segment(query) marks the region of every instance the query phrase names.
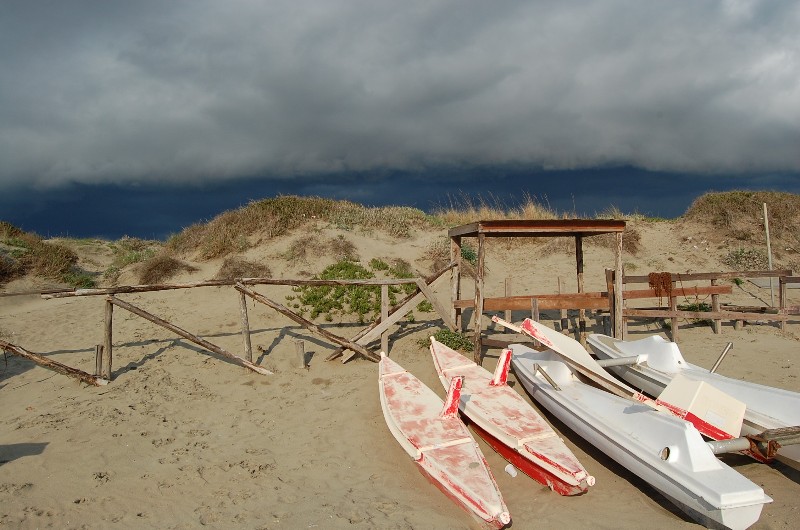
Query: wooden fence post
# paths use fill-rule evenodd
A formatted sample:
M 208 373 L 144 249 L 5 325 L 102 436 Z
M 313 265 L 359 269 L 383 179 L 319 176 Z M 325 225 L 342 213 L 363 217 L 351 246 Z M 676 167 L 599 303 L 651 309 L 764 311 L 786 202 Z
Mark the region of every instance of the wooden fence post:
M 561 333 L 567 335 L 569 332 L 569 324 L 568 313 L 567 309 L 560 309 L 560 313 Z M 558 294 L 562 294 L 565 290 L 565 282 L 564 278 L 559 276 L 558 279 Z
M 719 294 L 711 294 L 712 304 L 712 312 L 720 312 Z M 713 320 L 713 330 L 715 334 L 719 334 L 721 331 L 721 319 L 717 318 Z M 718 279 L 711 279 L 711 285 L 714 286 L 718 285 Z
M 245 355 L 245 359 L 250 362 L 253 362 L 252 353 L 252 347 L 249 326 L 249 320 L 248 316 L 246 295 L 240 292 L 239 295 L 240 309 L 242 328 L 242 334 L 244 345 Z
M 388 285 L 381 285 L 381 305 L 380 316 L 382 323 L 387 321 L 389 313 L 389 294 Z M 388 338 L 389 334 L 388 329 L 381 333 L 381 351 L 385 352 L 388 356 L 389 352 Z
M 109 296 L 106 300 L 105 308 L 104 331 L 104 338 L 102 366 L 102 370 L 101 375 L 104 379 L 111 380 L 112 370 L 112 359 L 113 355 L 112 350 L 113 320 L 113 305 Z
M 506 277 L 504 283 L 504 293 L 505 297 L 511 297 L 512 277 Z M 512 320 L 512 310 L 505 310 L 504 316 L 505 320 L 511 322 Z
M 307 368 L 305 352 L 304 345 L 304 340 L 294 340 L 295 347 L 295 351 L 298 362 L 299 368 L 303 368 L 303 369 Z
M 672 342 L 678 342 L 678 317 L 671 317 L 672 338 Z M 670 293 L 669 303 L 670 301 L 670 311 L 677 311 L 677 297 Z M 672 284 L 672 290 L 674 291 L 677 285 L 677 283 L 673 281 Z
M 103 345 L 98 344 L 95 348 L 95 361 L 96 365 L 94 374 L 93 375 L 97 377 L 101 377 L 102 372 L 103 360 L 102 355 L 103 357 L 103 349 L 104 351 Z

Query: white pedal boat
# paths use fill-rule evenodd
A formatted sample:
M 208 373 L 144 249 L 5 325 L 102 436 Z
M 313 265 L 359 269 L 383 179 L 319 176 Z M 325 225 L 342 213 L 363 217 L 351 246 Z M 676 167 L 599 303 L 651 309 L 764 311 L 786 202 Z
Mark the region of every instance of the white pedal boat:
M 684 359 L 677 344 L 656 335 L 633 341 L 624 341 L 600 334 L 592 334 L 587 337 L 587 342 L 601 362 L 607 359 L 626 359 L 634 364 L 613 366 L 607 364 L 606 369 L 636 388 L 651 396 L 658 396 L 678 374 L 693 381 L 703 381 L 743 402 L 746 406 L 741 435 L 759 434 L 767 430 L 796 426 L 800 425 L 800 393 L 730 378 L 689 363 Z M 800 461 L 800 445 L 788 445 L 779 449 L 779 457 L 797 462 Z
M 463 377 L 464 381 L 459 402 L 459 409 L 480 436 L 494 449 L 515 466 L 532 478 L 562 495 L 576 495 L 584 493 L 596 480 L 589 474 L 555 431 L 527 401 L 506 383 L 511 354 L 509 350 L 503 351 L 494 374 L 452 349 L 431 337 L 430 349 L 436 370 L 444 387 L 448 388 L 455 377 Z
M 711 528 L 745 529 L 755 523 L 759 518 L 764 504 L 772 501 L 761 488 L 716 458 L 697 430 L 689 423 L 676 417 L 656 411 L 649 406 L 588 385 L 553 351 L 538 352 L 523 345 L 512 345 L 512 365 L 519 381 L 536 401 L 583 438 L 656 489 L 693 519 Z M 555 388 L 537 369 L 537 365 L 559 389 Z
M 480 449 L 466 426 L 458 416 L 458 405 L 463 378 L 454 378 L 444 402 L 429 388 L 382 352 L 379 364 L 379 392 L 382 409 L 388 427 L 399 443 L 418 466 L 419 470 L 439 489 L 487 528 L 501 528 L 509 524 L 511 519 L 496 482 Z

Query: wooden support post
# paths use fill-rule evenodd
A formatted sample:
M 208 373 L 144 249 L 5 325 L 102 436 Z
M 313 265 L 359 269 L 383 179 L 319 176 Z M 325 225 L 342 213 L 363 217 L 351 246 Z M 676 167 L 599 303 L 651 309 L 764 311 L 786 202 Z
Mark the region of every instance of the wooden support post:
M 250 362 L 253 362 L 251 340 L 247 307 L 246 295 L 244 293 L 240 293 L 240 309 L 242 328 L 242 334 L 244 346 L 245 359 Z
M 304 345 L 304 341 L 300 340 L 295 340 L 294 343 L 295 347 L 295 351 L 297 359 L 298 367 L 303 369 L 307 368 L 305 350 Z
M 461 270 L 462 258 L 461 248 L 462 242 L 461 237 L 452 237 L 450 247 L 451 263 L 455 264 L 451 270 L 451 317 L 458 331 L 462 329 L 462 310 L 455 307 L 454 302 L 460 299 Z
M 512 288 L 512 277 L 506 277 L 504 283 L 504 293 L 505 297 L 510 297 Z M 511 322 L 512 320 L 512 310 L 506 309 L 504 315 L 505 320 Z
M 781 276 L 779 279 L 779 313 L 785 316 L 789 314 L 786 310 L 787 290 L 787 283 L 785 277 Z M 786 327 L 787 319 L 784 318 L 780 323 L 781 331 L 785 333 Z
M 575 236 L 576 252 L 577 284 L 577 293 L 584 293 L 584 270 L 583 237 L 579 235 Z M 581 343 L 585 346 L 586 336 L 586 314 L 585 309 L 579 309 L 579 338 Z
M 380 316 L 382 323 L 387 320 L 389 312 L 389 296 L 388 285 L 381 285 L 381 305 Z M 381 334 L 381 351 L 385 352 L 388 356 L 389 351 L 388 340 L 388 330 L 384 330 Z
M 567 309 L 560 309 L 560 315 L 561 333 L 567 335 L 569 332 L 569 322 Z M 558 279 L 558 294 L 562 294 L 565 290 L 565 282 L 564 278 L 559 276 Z
M 253 363 L 231 353 L 218 346 L 211 343 L 186 331 L 179 327 L 172 324 L 133 305 L 111 296 L 107 299 L 112 303 L 153 323 L 163 327 L 196 344 L 197 344 L 210 351 L 226 358 L 237 364 L 244 366 L 262 375 L 271 375 L 272 372 Z
M 538 299 L 536 298 L 531 298 L 531 317 L 533 321 L 539 322 L 540 320 L 540 316 Z
M 672 338 L 672 342 L 678 342 L 678 317 L 671 317 Z M 669 299 L 671 311 L 677 311 L 677 296 L 671 295 Z M 673 291 L 675 290 L 677 285 L 676 282 L 672 282 L 672 287 Z
M 623 234 L 620 232 L 615 234 L 616 239 L 615 258 L 614 284 L 613 295 L 614 295 L 612 307 L 614 308 L 614 337 L 620 339 L 624 339 L 627 331 L 623 329 L 623 307 L 624 303 L 623 296 L 623 287 L 622 252 Z
M 101 377 L 102 372 L 103 360 L 102 355 L 103 357 L 103 352 L 104 346 L 98 344 L 95 348 L 95 371 L 93 375 L 97 377 Z
M 104 378 L 99 378 L 77 369 L 65 365 L 29 351 L 23 348 L 0 339 L 0 351 L 5 351 L 26 358 L 43 367 L 74 378 L 91 385 L 96 386 L 106 385 L 109 381 Z
M 736 330 L 740 330 L 742 329 L 744 325 L 744 321 L 742 320 L 735 320 L 734 323 L 734 329 Z
M 484 296 L 483 289 L 484 289 L 485 257 L 485 234 L 478 234 L 478 248 L 477 265 L 475 285 L 474 324 L 474 362 L 480 366 L 482 363 L 482 343 L 481 339 L 482 331 L 483 300 Z
M 712 304 L 712 312 L 720 312 L 719 294 L 711 294 Z M 713 332 L 718 335 L 721 331 L 721 319 L 718 318 L 713 320 Z M 718 285 L 718 279 L 711 279 L 711 285 L 714 286 Z
M 113 355 L 112 350 L 113 320 L 113 305 L 111 302 L 111 296 L 106 301 L 105 307 L 104 330 L 104 337 L 103 354 L 101 375 L 104 379 L 111 380 L 112 370 L 112 359 Z

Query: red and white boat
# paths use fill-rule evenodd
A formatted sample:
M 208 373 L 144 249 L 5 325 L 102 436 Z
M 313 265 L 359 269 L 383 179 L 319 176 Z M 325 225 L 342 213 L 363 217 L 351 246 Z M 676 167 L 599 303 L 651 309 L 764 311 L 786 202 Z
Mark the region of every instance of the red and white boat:
M 596 481 L 585 469 L 559 436 L 529 403 L 506 383 L 511 357 L 511 350 L 503 350 L 494 375 L 474 362 L 431 337 L 431 352 L 437 372 L 443 385 L 447 388 L 460 377 L 464 380 L 458 405 L 459 409 L 485 441 L 511 463 L 532 478 L 562 495 L 575 495 L 583 493 Z
M 501 528 L 509 524 L 511 519 L 495 480 L 481 451 L 468 429 L 458 416 L 458 405 L 464 378 L 454 378 L 444 403 L 433 391 L 395 362 L 382 353 L 379 365 L 379 386 L 381 405 L 389 429 L 400 444 L 416 463 L 421 471 L 433 484 L 485 526 L 491 528 Z

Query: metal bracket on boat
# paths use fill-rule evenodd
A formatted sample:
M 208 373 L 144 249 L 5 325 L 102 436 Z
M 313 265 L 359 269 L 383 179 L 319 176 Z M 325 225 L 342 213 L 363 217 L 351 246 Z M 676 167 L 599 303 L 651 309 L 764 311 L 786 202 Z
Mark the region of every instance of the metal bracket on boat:
M 745 437 L 714 441 L 707 442 L 714 454 L 718 454 L 730 452 L 746 451 L 767 461 L 775 458 L 778 454 L 780 448 L 784 446 L 800 444 L 800 426 L 795 426 L 768 430 L 756 435 L 749 435 Z
M 534 366 L 534 373 L 538 372 L 542 375 L 551 386 L 557 391 L 561 391 L 561 389 L 543 368 L 537 363 Z
M 601 367 L 621 366 L 641 364 L 643 355 L 638 355 L 636 356 L 622 357 L 618 358 L 602 359 L 598 359 L 597 362 Z
M 729 351 L 733 347 L 733 343 L 729 342 L 724 349 L 710 370 L 710 373 L 715 373 L 715 372 Z

